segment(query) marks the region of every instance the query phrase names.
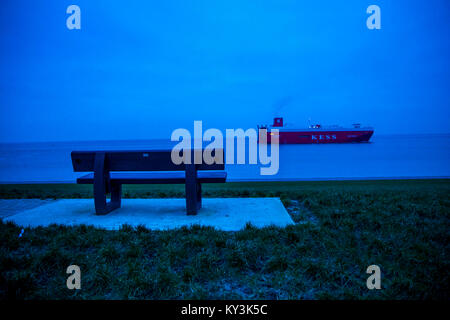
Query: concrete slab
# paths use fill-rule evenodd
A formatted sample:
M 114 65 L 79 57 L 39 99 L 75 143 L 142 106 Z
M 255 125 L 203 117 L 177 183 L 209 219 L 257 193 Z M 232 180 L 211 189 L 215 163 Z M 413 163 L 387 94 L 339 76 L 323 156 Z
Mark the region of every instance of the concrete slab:
M 197 224 L 205 226 L 212 226 L 220 230 L 229 231 L 236 231 L 242 229 L 248 222 L 257 227 L 263 227 L 271 225 L 283 227 L 294 223 L 279 198 L 203 198 L 203 207 L 196 216 L 187 216 L 185 212 L 185 199 L 122 199 L 122 207 L 104 216 L 95 215 L 93 199 L 62 199 L 6 217 L 3 221 L 12 221 L 19 225 L 33 227 L 53 224 L 74 225 L 84 224 L 112 230 L 119 229 L 124 223 L 133 226 L 143 225 L 150 229 L 161 230 L 177 228 Z
M 0 218 L 2 218 L 16 214 L 26 210 L 32 209 L 41 206 L 55 201 L 56 200 L 51 200 L 29 199 L 0 199 Z

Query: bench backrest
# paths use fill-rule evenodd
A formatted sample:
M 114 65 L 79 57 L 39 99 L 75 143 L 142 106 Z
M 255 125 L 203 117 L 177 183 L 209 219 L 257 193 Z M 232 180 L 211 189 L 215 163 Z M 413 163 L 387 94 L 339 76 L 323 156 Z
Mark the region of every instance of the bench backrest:
M 95 161 L 95 156 L 97 152 L 101 152 L 105 153 L 105 168 L 110 171 L 184 171 L 186 167 L 184 163 L 177 165 L 172 162 L 171 155 L 172 150 L 145 150 L 143 151 L 73 151 L 71 155 L 74 172 L 87 172 L 94 171 Z M 222 164 L 209 164 L 203 163 L 196 166 L 198 170 L 224 170 L 224 159 L 221 160 Z M 192 149 L 191 154 L 193 160 L 194 151 Z M 218 154 L 224 154 L 222 149 Z

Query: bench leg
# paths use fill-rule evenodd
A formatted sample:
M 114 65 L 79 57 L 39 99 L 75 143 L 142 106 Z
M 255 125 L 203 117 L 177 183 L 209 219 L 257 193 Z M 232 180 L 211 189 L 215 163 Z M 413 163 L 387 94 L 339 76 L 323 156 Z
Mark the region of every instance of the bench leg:
M 96 214 L 99 215 L 103 215 L 108 213 L 116 209 L 121 207 L 121 192 L 122 188 L 121 184 L 111 184 L 111 199 L 108 203 L 105 192 L 96 192 L 94 185 L 94 198 Z
M 105 153 L 100 152 L 95 155 L 94 186 L 94 199 L 96 214 L 101 215 L 107 214 L 115 209 L 120 208 L 121 204 L 121 185 L 117 184 L 111 183 L 109 179 L 109 172 L 105 168 Z M 107 202 L 106 194 L 110 192 L 111 194 L 111 201 Z
M 198 210 L 202 208 L 202 194 L 201 183 L 197 183 L 197 208 Z
M 196 169 L 194 164 L 188 164 L 185 171 L 186 175 L 185 192 L 186 190 L 186 205 L 187 215 L 196 215 L 198 210 L 198 206 L 197 201 L 198 197 L 197 186 L 198 185 L 197 180 L 197 174 Z
M 121 206 L 122 184 L 116 184 L 112 183 L 111 186 L 111 204 L 114 208 L 120 208 Z

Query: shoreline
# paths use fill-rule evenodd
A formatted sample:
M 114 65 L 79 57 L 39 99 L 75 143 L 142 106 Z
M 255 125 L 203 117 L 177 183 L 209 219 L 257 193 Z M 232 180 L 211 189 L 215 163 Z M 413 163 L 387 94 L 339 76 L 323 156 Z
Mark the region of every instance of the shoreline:
M 248 179 L 227 179 L 227 183 L 231 182 L 234 183 L 245 182 L 268 183 L 291 182 L 315 182 L 346 181 L 350 182 L 355 181 L 386 181 L 419 180 L 446 180 L 450 179 L 450 176 L 401 176 L 397 177 L 347 177 L 325 178 L 309 178 L 299 179 L 295 178 L 289 179 L 289 178 L 274 180 Z M 76 184 L 76 182 L 72 180 L 47 181 L 0 181 L 0 185 L 37 185 L 48 184 L 52 185 L 63 184 Z
M 421 193 L 432 190 L 447 189 L 450 185 L 450 179 L 399 179 L 381 180 L 353 180 L 287 181 L 247 181 L 205 184 L 202 191 L 204 197 L 216 198 L 241 197 L 277 197 L 281 199 L 294 199 L 299 196 L 306 197 L 310 194 L 317 193 L 330 193 L 339 194 L 343 192 L 356 194 L 361 192 L 375 194 L 381 192 L 398 192 L 404 190 L 408 190 Z M 89 184 L 63 183 L 23 184 L 0 184 L 0 199 L 29 199 L 33 198 L 46 199 L 93 198 L 93 186 Z M 185 196 L 185 184 L 147 184 L 131 185 L 123 184 L 123 198 L 179 198 Z
M 126 138 L 120 139 L 116 139 L 84 140 L 61 140 L 43 141 L 39 140 L 35 141 L 0 141 L 0 146 L 22 145 L 39 144 L 79 144 L 106 143 L 117 142 L 121 143 L 132 142 L 146 142 L 150 141 L 169 142 L 174 142 L 170 140 L 172 139 L 166 137 L 152 138 L 148 138 L 136 139 Z M 413 137 L 434 136 L 450 136 L 450 132 L 436 132 L 414 133 L 397 132 L 395 133 L 383 132 L 381 133 L 375 132 L 371 140 L 375 137 L 380 137 L 407 136 Z

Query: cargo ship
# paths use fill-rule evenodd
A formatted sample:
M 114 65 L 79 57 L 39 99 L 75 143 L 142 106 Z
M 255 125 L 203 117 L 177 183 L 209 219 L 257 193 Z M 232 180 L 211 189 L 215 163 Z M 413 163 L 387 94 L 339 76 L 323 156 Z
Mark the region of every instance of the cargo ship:
M 346 128 L 338 126 L 333 126 L 325 127 L 319 124 L 310 124 L 308 128 L 299 129 L 293 128 L 284 125 L 282 117 L 275 117 L 272 125 L 267 126 L 267 125 L 258 126 L 258 129 L 267 129 L 267 143 L 271 143 L 272 137 L 277 134 L 278 138 L 280 144 L 311 144 L 334 143 L 353 143 L 368 142 L 374 133 L 374 129 L 371 127 L 361 127 L 361 124 L 353 124 L 353 128 Z M 274 129 L 278 130 L 278 133 L 274 132 Z

